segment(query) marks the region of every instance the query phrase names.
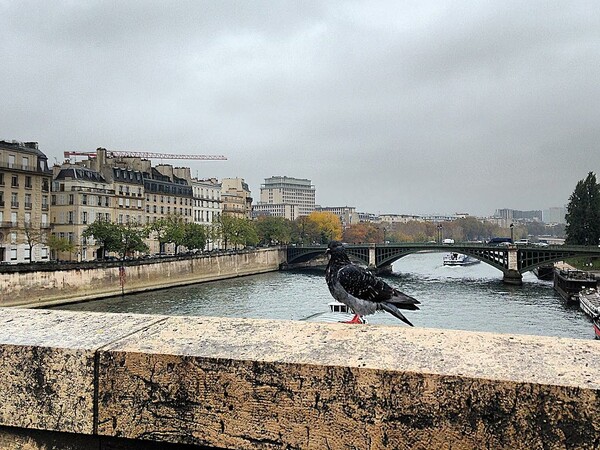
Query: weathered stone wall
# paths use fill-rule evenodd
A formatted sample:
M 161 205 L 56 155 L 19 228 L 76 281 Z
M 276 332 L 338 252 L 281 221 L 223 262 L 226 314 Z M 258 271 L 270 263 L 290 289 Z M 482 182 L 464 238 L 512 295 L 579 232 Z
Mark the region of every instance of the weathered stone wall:
M 56 270 L 13 270 L 0 273 L 0 306 L 19 306 L 32 307 L 98 298 L 199 282 L 216 280 L 277 270 L 280 264 L 285 261 L 285 251 L 277 248 L 273 248 L 240 253 L 222 254 L 190 258 L 177 258 L 136 262 L 125 262 L 122 266 L 118 263 L 106 264 L 85 264 L 52 267 Z
M 600 441 L 600 342 L 416 328 L 197 317 L 177 317 L 0 309 L 0 425 L 13 431 L 0 428 L 0 442 L 28 438 L 27 429 L 141 441 L 240 449 L 310 448 L 401 449 L 597 449 Z

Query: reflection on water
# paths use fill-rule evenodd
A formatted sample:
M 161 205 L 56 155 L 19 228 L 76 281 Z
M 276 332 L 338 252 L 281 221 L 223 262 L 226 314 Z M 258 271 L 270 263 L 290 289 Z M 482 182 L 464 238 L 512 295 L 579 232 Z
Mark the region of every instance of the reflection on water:
M 484 263 L 461 267 L 442 266 L 442 253 L 420 253 L 404 257 L 393 265 L 394 273 L 386 278 L 388 282 L 421 301 L 421 311 L 407 311 L 406 315 L 416 326 L 520 334 L 530 334 L 593 339 L 594 335 L 590 319 L 576 307 L 568 307 L 554 291 L 550 282 L 539 281 L 531 272 L 524 274 L 523 286 L 503 285 L 501 272 Z M 331 298 L 324 280 L 323 271 L 299 271 L 295 272 L 278 272 L 162 290 L 58 307 L 54 309 L 93 311 L 143 313 L 173 315 L 195 315 L 299 320 L 318 312 L 326 311 Z M 371 324 L 404 325 L 390 315 L 381 313 L 369 318 Z

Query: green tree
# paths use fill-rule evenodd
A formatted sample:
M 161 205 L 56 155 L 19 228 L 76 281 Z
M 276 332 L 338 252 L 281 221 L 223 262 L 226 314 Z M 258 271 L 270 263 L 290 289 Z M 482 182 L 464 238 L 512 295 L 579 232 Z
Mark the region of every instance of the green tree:
M 61 238 L 55 235 L 49 235 L 46 240 L 46 244 L 55 255 L 59 253 L 66 252 L 73 252 L 75 248 L 75 244 L 71 242 L 65 238 Z
M 144 239 L 148 237 L 148 229 L 135 223 L 120 224 L 104 221 L 97 221 L 87 227 L 81 235 L 87 238 L 91 237 L 104 249 L 102 254 L 109 252 L 113 252 L 118 253 L 121 259 L 130 253 L 138 251 L 143 252 L 148 251 L 148 246 L 144 243 Z
M 215 225 L 219 238 L 222 240 L 224 249 L 227 249 L 230 242 L 236 233 L 236 223 L 237 225 L 236 217 L 228 214 L 223 214 L 219 216 L 219 217 Z
M 207 239 L 207 228 L 202 225 L 194 223 L 186 223 L 184 226 L 184 232 L 183 245 L 189 250 L 202 250 L 205 248 Z
M 148 246 L 144 241 L 149 235 L 147 228 L 134 223 L 128 223 L 126 224 L 118 224 L 118 228 L 120 235 L 120 245 L 116 251 L 123 260 L 126 255 L 129 255 L 135 252 L 148 252 Z
M 291 242 L 301 244 L 317 242 L 320 238 L 320 234 L 316 223 L 310 220 L 309 220 L 307 216 L 301 216 L 292 222 L 291 227 Z
M 175 253 L 177 253 L 179 246 L 183 245 L 185 231 L 184 228 L 185 223 L 181 217 L 176 215 L 172 215 L 159 219 L 147 226 L 150 232 L 154 233 L 154 236 L 159 243 L 159 250 L 161 253 L 165 251 L 165 244 L 169 243 L 173 243 L 175 247 Z
M 107 221 L 97 220 L 86 228 L 82 233 L 82 237 L 87 238 L 93 238 L 102 250 L 102 260 L 107 252 L 117 252 L 121 245 L 121 233 L 117 224 Z
M 274 244 L 286 244 L 290 242 L 291 238 L 291 232 L 292 226 L 289 220 L 282 217 L 263 216 L 256 219 L 255 226 L 258 237 L 260 243 L 267 245 Z
M 234 247 L 252 245 L 256 245 L 258 242 L 258 237 L 255 226 L 249 219 L 237 217 L 225 214 L 220 217 L 222 237 L 226 249 L 229 244 L 233 244 Z
M 574 191 L 570 197 L 567 207 L 566 222 L 566 238 L 565 243 L 576 245 L 598 245 L 600 238 L 600 187 L 593 172 L 589 172 L 585 180 L 580 180 L 577 184 Z
M 185 223 L 182 217 L 178 216 L 168 216 L 166 222 L 165 235 L 164 235 L 166 242 L 173 243 L 174 245 L 174 251 L 177 255 L 180 246 L 184 245 L 185 237 Z

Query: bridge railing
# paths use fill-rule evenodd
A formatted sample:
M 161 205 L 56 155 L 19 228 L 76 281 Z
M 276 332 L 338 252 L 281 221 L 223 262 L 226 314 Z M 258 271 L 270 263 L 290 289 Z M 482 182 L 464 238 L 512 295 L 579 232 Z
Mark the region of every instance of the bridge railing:
M 221 448 L 501 448 L 510 449 L 555 448 L 597 449 L 600 441 L 600 347 L 591 340 L 506 335 L 420 328 L 381 326 L 376 327 L 304 322 L 203 317 L 178 317 L 122 314 L 0 309 L 0 401 L 0 441 L 4 448 L 68 448 L 74 450 L 102 448 L 109 439 L 131 439 L 118 442 L 118 448 L 158 448 L 159 443 L 190 444 Z

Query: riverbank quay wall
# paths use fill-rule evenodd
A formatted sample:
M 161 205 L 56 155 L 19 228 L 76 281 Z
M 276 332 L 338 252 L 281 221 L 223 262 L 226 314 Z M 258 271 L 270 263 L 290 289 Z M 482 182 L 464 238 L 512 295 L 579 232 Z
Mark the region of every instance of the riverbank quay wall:
M 174 448 L 289 449 L 398 449 L 600 449 L 600 343 L 593 341 L 403 327 L 201 317 L 178 317 L 0 308 L 0 449 L 111 449 L 170 448 L 167 444 L 184 446 Z
M 284 248 L 269 248 L 256 250 L 189 257 L 175 257 L 145 260 L 56 264 L 32 264 L 17 266 L 0 266 L 0 306 L 38 307 L 146 291 L 202 282 L 218 280 L 273 271 L 277 271 L 286 258 Z

